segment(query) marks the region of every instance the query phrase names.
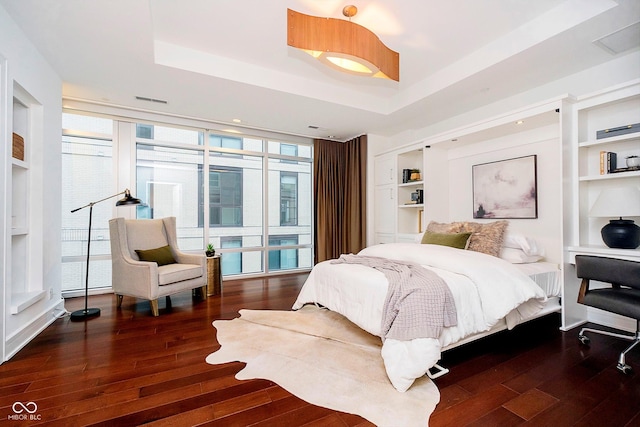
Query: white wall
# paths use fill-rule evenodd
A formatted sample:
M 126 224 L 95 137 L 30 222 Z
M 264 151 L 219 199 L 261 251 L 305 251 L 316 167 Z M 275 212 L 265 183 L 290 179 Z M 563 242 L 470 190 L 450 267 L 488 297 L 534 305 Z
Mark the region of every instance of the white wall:
M 571 126 L 561 125 L 568 115 L 566 107 L 560 116 L 560 129 L 554 126 L 536 129 L 532 133 L 486 141 L 476 147 L 471 145 L 458 150 L 448 150 L 447 155 L 449 188 L 441 199 L 448 200 L 449 220 L 470 220 L 472 216 L 472 190 L 471 165 L 531 154 L 538 155 L 538 220 L 510 220 L 510 229 L 529 235 L 534 235 L 544 241 L 547 258 L 555 262 L 563 260 L 562 248 L 568 244 L 562 240 L 563 232 L 562 227 L 569 227 L 572 219 L 566 200 L 571 200 L 571 194 L 563 194 L 567 187 L 563 186 L 564 178 L 573 174 L 563 163 L 563 159 L 569 152 Z M 609 62 L 510 97 L 475 110 L 422 128 L 407 131 L 388 137 L 370 135 L 369 161 L 372 166 L 375 154 L 391 151 L 394 147 L 406 147 L 418 144 L 422 141 L 437 139 L 438 135 L 454 134 L 460 129 L 554 98 L 586 95 L 637 79 L 640 75 L 640 50 L 625 55 L 614 57 Z M 587 316 L 589 321 L 623 329 L 633 330 L 635 322 L 623 318 L 606 315 L 601 311 L 590 310 Z M 372 224 L 373 200 L 368 204 L 369 224 Z M 373 230 L 369 226 L 368 240 L 372 242 Z M 368 194 L 373 194 L 373 189 L 370 185 Z
M 0 56 L 6 60 L 6 79 L 0 81 L 1 103 L 0 110 L 0 137 L 3 146 L 1 169 L 3 197 L 3 205 L 1 221 L 3 231 L 2 270 L 2 291 L 0 295 L 0 316 L 2 340 L 2 361 L 9 358 L 50 323 L 54 320 L 54 309 L 62 306 L 60 277 L 61 271 L 60 231 L 61 227 L 61 117 L 62 81 L 27 38 L 11 19 L 4 9 L 0 6 Z M 8 305 L 11 292 L 10 255 L 7 249 L 11 241 L 11 201 L 7 196 L 10 191 L 12 105 L 14 81 L 25 89 L 38 104 L 33 131 L 29 170 L 31 183 L 30 212 L 30 233 L 31 243 L 42 255 L 34 259 L 31 268 L 37 271 L 31 276 L 43 281 L 42 287 L 45 291 L 45 297 L 18 314 L 10 314 Z
M 547 84 L 484 106 L 480 108 L 423 128 L 409 130 L 392 136 L 387 139 L 390 143 L 380 149 L 391 149 L 391 142 L 397 146 L 401 146 L 467 125 L 533 104 L 567 94 L 578 96 L 598 91 L 640 77 L 640 51 L 636 51 L 622 56 L 612 56 L 612 60 L 606 63 L 574 74 Z M 535 66 L 544 66 L 544 64 L 531 64 Z
M 509 219 L 509 231 L 535 237 L 545 247 L 547 259 L 560 263 L 562 255 L 561 250 L 562 245 L 561 238 L 562 233 L 560 218 L 562 214 L 561 195 L 562 166 L 561 162 L 559 128 L 558 124 L 542 127 L 527 132 L 517 133 L 457 149 L 453 149 L 448 151 L 449 169 L 449 212 L 451 221 L 482 221 L 473 219 L 472 166 L 485 163 L 532 155 L 537 155 L 537 198 L 538 215 L 537 219 Z

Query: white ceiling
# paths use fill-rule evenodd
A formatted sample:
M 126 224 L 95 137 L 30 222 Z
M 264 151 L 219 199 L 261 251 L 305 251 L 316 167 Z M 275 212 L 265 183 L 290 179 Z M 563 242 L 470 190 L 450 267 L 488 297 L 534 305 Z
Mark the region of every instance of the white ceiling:
M 241 119 L 243 126 L 314 137 L 344 140 L 366 133 L 392 135 L 407 129 L 421 128 L 444 119 L 546 83 L 613 59 L 614 55 L 592 41 L 631 25 L 623 34 L 633 50 L 638 50 L 640 21 L 640 0 L 404 0 L 352 1 L 360 10 L 352 20 L 374 31 L 387 46 L 400 53 L 400 82 L 347 75 L 329 68 L 286 44 L 286 8 L 312 15 L 344 19 L 341 12 L 347 1 L 323 0 L 0 0 L 1 4 L 63 79 L 63 96 L 232 124 L 233 119 Z M 137 100 L 136 96 L 164 100 L 167 104 Z

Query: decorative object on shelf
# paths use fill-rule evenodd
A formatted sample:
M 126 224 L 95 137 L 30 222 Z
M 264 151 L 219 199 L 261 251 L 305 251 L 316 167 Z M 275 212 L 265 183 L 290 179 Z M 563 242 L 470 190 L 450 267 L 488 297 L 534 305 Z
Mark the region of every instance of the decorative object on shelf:
M 19 160 L 24 161 L 24 138 L 16 133 L 13 133 L 12 138 L 12 157 L 13 157 Z
M 423 190 L 421 189 L 417 189 L 415 192 L 411 193 L 411 201 L 417 204 L 422 204 L 423 202 Z
M 603 190 L 598 196 L 589 213 L 590 217 L 619 218 L 610 220 L 601 230 L 601 235 L 604 242 L 609 248 L 630 249 L 636 249 L 640 244 L 640 228 L 631 219 L 624 219 L 621 217 L 640 216 L 640 191 L 639 187 L 625 186 L 613 188 Z
M 636 155 L 630 155 L 632 156 L 627 156 L 625 160 L 626 161 L 626 165 L 629 169 L 630 168 L 640 167 L 640 157 Z
M 599 139 L 607 138 L 631 133 L 640 132 L 640 123 L 633 124 L 627 125 L 596 131 L 596 138 Z
M 531 155 L 517 158 L 481 164 L 472 166 L 474 218 L 484 218 L 505 219 L 509 218 L 534 219 L 538 217 L 537 206 L 537 155 Z
M 422 209 L 421 208 L 418 212 L 418 231 L 419 233 L 423 233 L 425 231 L 423 226 L 424 222 L 423 220 L 424 214 L 424 210 Z
M 329 66 L 340 71 L 362 76 L 376 77 L 399 81 L 399 54 L 385 46 L 375 34 L 366 28 L 349 20 L 357 13 L 357 7 L 350 5 L 343 8 L 343 15 L 350 19 L 347 20 L 311 16 L 287 9 L 287 44 L 291 46 L 302 50 Z
M 89 216 L 88 234 L 87 245 L 86 272 L 85 279 L 85 309 L 77 310 L 70 314 L 70 319 L 73 321 L 83 320 L 98 316 L 100 315 L 100 308 L 88 308 L 88 280 L 89 276 L 90 254 L 91 231 L 92 219 L 92 210 L 94 205 L 101 202 L 115 197 L 124 194 L 124 197 L 116 202 L 116 206 L 131 205 L 137 205 L 141 204 L 141 200 L 131 196 L 129 189 L 125 189 L 124 191 L 88 204 L 84 206 L 72 210 L 71 213 L 78 211 L 87 207 L 90 207 Z
M 214 246 L 210 243 L 206 246 L 205 253 L 207 257 L 211 257 L 215 256 L 215 251 Z
M 402 182 L 405 183 L 416 182 L 421 180 L 421 174 L 419 169 L 403 169 L 402 178 Z
M 611 173 L 617 173 L 635 171 L 640 171 L 640 166 L 631 166 L 633 167 L 617 168 L 616 169 L 611 171 Z

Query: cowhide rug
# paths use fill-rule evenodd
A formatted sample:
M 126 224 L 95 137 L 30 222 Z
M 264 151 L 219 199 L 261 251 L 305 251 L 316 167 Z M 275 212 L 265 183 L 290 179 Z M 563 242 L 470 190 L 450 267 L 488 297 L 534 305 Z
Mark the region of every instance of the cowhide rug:
M 240 310 L 241 317 L 231 320 L 218 320 L 213 322 L 221 348 L 207 357 L 206 361 L 211 364 L 220 364 L 235 361 L 246 362 L 246 367 L 235 376 L 239 380 L 259 378 L 273 381 L 296 396 L 312 404 L 343 412 L 357 414 L 379 426 L 427 426 L 429 418 L 440 398 L 439 390 L 427 376 L 418 379 L 407 392 L 400 393 L 391 384 L 387 377 L 380 353 L 381 340 L 362 330 L 337 313 L 307 305 L 299 311 L 251 310 Z

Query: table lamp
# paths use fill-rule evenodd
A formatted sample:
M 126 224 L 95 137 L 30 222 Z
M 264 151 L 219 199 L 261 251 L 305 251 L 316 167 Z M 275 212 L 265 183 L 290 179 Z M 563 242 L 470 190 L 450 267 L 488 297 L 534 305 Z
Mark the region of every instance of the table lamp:
M 617 219 L 611 219 L 601 230 L 602 239 L 609 248 L 634 249 L 640 246 L 640 227 L 634 223 L 632 219 L 623 219 L 623 217 L 640 216 L 640 188 L 631 186 L 604 189 L 599 194 L 588 215 L 592 217 L 619 218 Z

